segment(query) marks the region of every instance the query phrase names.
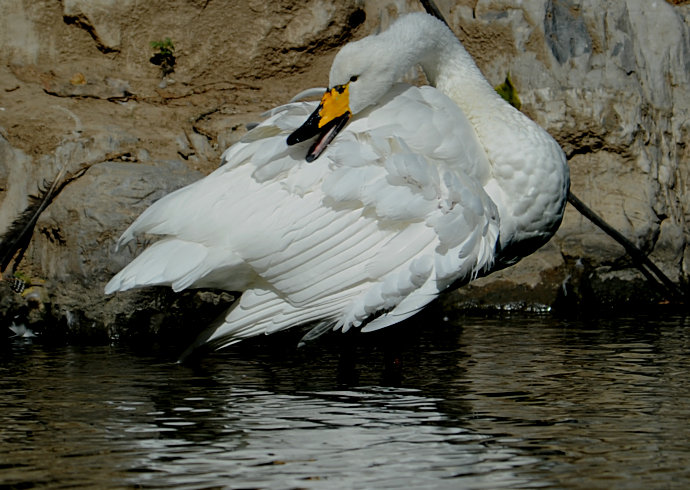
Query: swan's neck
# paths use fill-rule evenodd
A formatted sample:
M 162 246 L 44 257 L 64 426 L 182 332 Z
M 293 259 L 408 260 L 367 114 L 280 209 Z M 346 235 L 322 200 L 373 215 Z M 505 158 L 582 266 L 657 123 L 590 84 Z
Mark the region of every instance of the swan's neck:
M 492 136 L 487 132 L 495 130 L 495 125 L 503 119 L 512 124 L 516 118 L 522 123 L 522 119 L 528 120 L 530 124 L 535 124 L 504 101 L 485 78 L 470 55 L 450 30 L 443 26 L 434 31 L 433 42 L 426 42 L 427 49 L 420 59 L 420 63 L 431 84 L 448 96 L 458 105 L 473 124 L 480 140 L 484 143 Z
M 391 71 L 393 81 L 397 81 L 417 64 L 421 64 L 430 83 L 453 99 L 468 116 L 478 115 L 486 111 L 487 103 L 499 109 L 506 104 L 486 80 L 472 58 L 449 28 L 439 20 L 424 14 L 409 14 L 396 22 L 391 28 L 380 35 L 386 50 L 395 50 L 396 64 Z

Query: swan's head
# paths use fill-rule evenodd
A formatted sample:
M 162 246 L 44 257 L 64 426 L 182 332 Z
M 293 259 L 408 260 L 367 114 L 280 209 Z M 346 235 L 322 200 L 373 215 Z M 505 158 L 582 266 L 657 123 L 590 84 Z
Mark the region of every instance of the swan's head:
M 401 77 L 409 64 L 398 48 L 390 45 L 388 37 L 378 36 L 368 37 L 344 46 L 335 57 L 330 72 L 329 87 L 348 87 L 349 107 L 352 114 L 356 114 L 380 100 Z
M 305 123 L 288 137 L 288 146 L 320 135 L 307 154 L 306 161 L 312 161 L 318 157 L 341 129 L 345 127 L 351 116 L 360 112 L 380 100 L 401 76 L 401 60 L 394 55 L 390 45 L 384 45 L 377 36 L 371 36 L 344 46 L 335 57 L 330 73 L 330 87 L 323 96 L 318 107 Z

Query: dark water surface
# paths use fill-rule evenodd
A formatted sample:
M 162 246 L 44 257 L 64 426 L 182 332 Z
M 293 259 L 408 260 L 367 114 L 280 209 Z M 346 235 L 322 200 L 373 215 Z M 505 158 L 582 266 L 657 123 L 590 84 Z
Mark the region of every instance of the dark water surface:
M 243 344 L 188 365 L 175 365 L 169 352 L 137 353 L 119 347 L 48 347 L 16 340 L 0 354 L 0 484 L 11 487 L 90 488 L 138 487 L 225 488 L 690 488 L 690 320 L 677 316 L 619 318 L 614 320 L 561 321 L 548 317 L 465 318 L 451 323 L 432 313 L 393 334 L 395 330 L 340 349 L 330 340 L 296 350 L 293 338 Z

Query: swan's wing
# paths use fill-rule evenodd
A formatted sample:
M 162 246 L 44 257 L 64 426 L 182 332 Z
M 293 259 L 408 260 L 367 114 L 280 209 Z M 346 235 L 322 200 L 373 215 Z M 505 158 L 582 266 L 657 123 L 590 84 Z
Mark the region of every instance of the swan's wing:
M 121 238 L 125 241 L 140 233 L 165 235 L 168 241 L 195 243 L 188 261 L 175 254 L 176 266 L 162 269 L 174 271 L 180 277 L 164 276 L 164 284 L 195 287 L 222 282 L 218 268 L 228 275 L 228 286 L 238 286 L 232 267 L 245 284 L 243 297 L 228 314 L 225 322 L 206 337 L 220 344 L 309 322 L 326 322 L 344 330 L 369 322 L 369 329 L 379 328 L 412 315 L 454 281 L 474 275 L 491 264 L 498 229 L 496 208 L 481 187 L 488 174 L 486 159 L 467 120 L 451 101 L 433 89 L 399 88 L 378 106 L 354 119 L 318 160 L 308 164 L 304 159 L 309 142 L 288 147 L 284 139 L 315 109 L 312 103 L 288 104 L 273 114 L 222 155 L 224 164 L 211 175 L 160 200 L 139 217 Z M 137 260 L 120 273 L 128 286 L 137 286 Z M 211 264 L 205 257 L 224 257 L 233 258 Z M 181 246 L 166 244 L 173 251 Z

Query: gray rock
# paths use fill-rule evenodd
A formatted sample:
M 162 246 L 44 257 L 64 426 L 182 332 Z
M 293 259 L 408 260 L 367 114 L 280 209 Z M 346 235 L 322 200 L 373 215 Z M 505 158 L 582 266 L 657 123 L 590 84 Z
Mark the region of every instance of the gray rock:
M 592 49 L 592 41 L 580 13 L 580 6 L 572 0 L 548 0 L 546 4 L 546 13 L 544 19 L 544 32 L 546 41 L 557 61 L 561 64 L 565 63 L 569 58 L 591 53 Z
M 178 162 L 172 161 L 151 165 L 135 163 L 105 162 L 92 165 L 84 175 L 68 185 L 41 216 L 37 224 L 34 239 L 28 253 L 32 261 L 45 279 L 57 279 L 67 282 L 79 281 L 86 286 L 101 286 L 113 274 L 133 258 L 137 246 L 131 245 L 116 253 L 113 247 L 121 232 L 147 207 L 162 196 L 201 177 L 199 173 L 190 171 Z
M 41 182 L 36 175 L 36 169 L 31 158 L 27 154 L 20 150 L 12 147 L 5 137 L 0 133 L 0 187 L 3 191 L 0 195 L 0 232 L 4 232 L 21 211 L 28 205 L 28 196 L 38 191 L 36 184 Z
M 2 210 L 3 225 L 1 234 L 26 205 L 26 193 L 20 191 L 36 185 L 36 172 L 24 172 L 23 169 L 66 167 L 71 178 L 38 219 L 31 242 L 17 270 L 28 283 L 28 289 L 22 294 L 11 293 L 7 282 L 2 282 L 3 312 L 24 311 L 24 322 L 60 324 L 73 335 L 106 337 L 118 332 L 115 319 L 119 318 L 120 327 L 126 324 L 124 320 L 160 301 L 160 291 L 126 295 L 113 301 L 104 295 L 103 286 L 111 276 L 132 259 L 138 251 L 136 242 L 116 252 L 114 246 L 119 235 L 145 208 L 167 193 L 202 177 L 201 173 L 189 170 L 181 161 L 160 161 L 153 164 L 118 161 L 97 161 L 126 142 L 126 134 L 114 139 L 111 133 L 106 139 L 68 141 L 56 149 L 55 155 L 41 157 L 42 165 L 36 165 L 22 152 L 12 148 L 6 140 L 0 138 L 0 150 L 6 158 L 0 166 L 0 176 L 8 186 L 19 191 L 3 193 Z M 157 311 L 150 311 L 149 317 Z

